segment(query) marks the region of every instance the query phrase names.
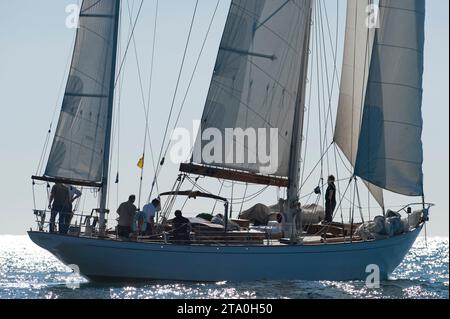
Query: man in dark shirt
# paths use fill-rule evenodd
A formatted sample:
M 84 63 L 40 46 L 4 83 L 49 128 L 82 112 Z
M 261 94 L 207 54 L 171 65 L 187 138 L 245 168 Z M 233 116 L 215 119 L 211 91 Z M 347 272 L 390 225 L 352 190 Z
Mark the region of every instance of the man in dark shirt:
M 190 235 L 191 227 L 189 219 L 186 218 L 182 216 L 182 212 L 178 209 L 175 213 L 175 217 L 172 222 L 174 240 L 178 243 L 185 244 L 183 243 L 189 242 L 190 238 Z
M 134 204 L 136 197 L 135 195 L 130 195 L 128 201 L 121 204 L 117 210 L 117 214 L 119 215 L 118 224 L 118 236 L 127 238 L 130 236 L 132 229 L 132 225 L 134 222 L 134 218 L 137 211 L 137 207 Z
M 333 214 L 336 207 L 336 193 L 335 178 L 332 174 L 328 179 L 328 187 L 326 191 L 325 198 L 325 222 L 330 223 L 333 221 Z
M 69 214 L 70 208 L 70 204 L 69 191 L 67 187 L 60 183 L 56 183 L 52 188 L 49 201 L 49 209 L 51 209 L 51 215 L 49 229 L 50 233 L 55 233 L 55 220 L 57 215 L 59 214 L 59 219 L 58 223 L 59 233 L 63 234 L 67 233 L 65 231 L 66 228 L 65 223 L 66 219 L 66 215 Z

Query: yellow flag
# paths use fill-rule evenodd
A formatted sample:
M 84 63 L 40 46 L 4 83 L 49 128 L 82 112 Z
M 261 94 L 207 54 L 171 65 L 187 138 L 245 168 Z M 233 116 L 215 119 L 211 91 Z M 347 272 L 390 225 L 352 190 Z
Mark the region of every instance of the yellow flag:
M 137 166 L 141 169 L 145 168 L 144 167 L 144 157 L 142 157 L 137 164 Z

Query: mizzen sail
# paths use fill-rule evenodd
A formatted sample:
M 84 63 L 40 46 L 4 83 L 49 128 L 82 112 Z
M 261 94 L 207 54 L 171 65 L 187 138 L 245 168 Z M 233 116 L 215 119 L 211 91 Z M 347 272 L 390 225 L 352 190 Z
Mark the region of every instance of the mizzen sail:
M 59 120 L 45 173 L 46 177 L 89 183 L 101 183 L 104 175 L 104 153 L 107 148 L 108 118 L 111 113 L 113 84 L 115 60 L 115 31 L 119 17 L 118 0 L 84 0 L 80 12 L 80 16 L 72 62 Z
M 193 162 L 210 166 L 252 173 L 259 173 L 281 177 L 288 177 L 290 149 L 292 140 L 294 115 L 301 78 L 301 70 L 305 54 L 308 54 L 305 32 L 309 30 L 311 0 L 233 0 L 224 31 L 201 123 L 201 129 L 193 157 Z M 216 150 L 209 151 L 211 132 L 218 132 L 223 139 Z M 276 166 L 261 159 L 261 154 L 265 155 L 276 152 Z M 238 129 L 242 138 L 229 132 Z M 257 136 L 257 143 L 249 143 L 250 138 Z M 210 160 L 205 158 L 205 153 L 212 155 Z
M 355 170 L 356 174 L 375 185 L 393 192 L 409 196 L 423 196 L 423 149 L 421 140 L 423 123 L 421 110 L 422 106 L 422 92 L 424 61 L 424 44 L 425 0 L 381 0 L 380 5 L 380 27 L 376 32 L 366 96 L 364 107 L 364 112 Z

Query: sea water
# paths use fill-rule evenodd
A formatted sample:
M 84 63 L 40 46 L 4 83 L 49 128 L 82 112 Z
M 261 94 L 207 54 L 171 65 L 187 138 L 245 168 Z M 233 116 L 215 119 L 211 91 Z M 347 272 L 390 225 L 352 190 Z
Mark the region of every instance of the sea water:
M 241 283 L 226 282 L 208 283 L 155 282 L 137 284 L 94 284 L 73 273 L 71 269 L 65 266 L 49 253 L 33 244 L 27 236 L 0 236 L 0 299 L 27 298 L 40 299 L 72 298 L 93 299 L 114 299 L 118 298 L 131 299 L 236 299 L 277 299 L 281 298 L 292 299 L 320 299 L 379 298 L 402 299 L 408 298 L 449 299 L 449 238 L 418 239 L 414 247 L 389 280 L 381 283 L 380 289 L 369 289 L 364 282 L 346 282 L 264 281 Z

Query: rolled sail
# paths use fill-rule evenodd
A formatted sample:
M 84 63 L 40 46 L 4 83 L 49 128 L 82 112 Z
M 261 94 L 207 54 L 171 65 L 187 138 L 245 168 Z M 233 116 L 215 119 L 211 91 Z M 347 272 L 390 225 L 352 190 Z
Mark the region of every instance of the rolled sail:
M 110 104 L 111 77 L 115 77 L 113 73 L 114 39 L 114 28 L 119 17 L 118 6 L 119 0 L 84 0 L 81 9 L 72 62 L 59 120 L 45 173 L 45 177 L 90 183 L 101 183 L 103 174 L 103 160 L 106 143 L 107 118 Z
M 288 177 L 290 152 L 294 115 L 301 76 L 301 66 L 308 51 L 305 34 L 308 30 L 309 16 L 311 5 L 311 0 L 233 0 L 231 6 L 221 43 L 201 123 L 201 129 L 193 156 L 193 162 L 210 166 L 253 173 L 259 173 L 283 177 Z
M 424 60 L 424 42 L 425 0 L 381 0 L 380 5 L 380 18 L 381 26 L 376 33 L 366 97 L 355 171 L 357 175 L 384 189 L 397 193 L 409 196 L 423 196 L 423 175 L 422 171 L 423 157 L 423 151 L 421 139 L 423 123 L 421 110 L 422 106 L 422 91 Z

